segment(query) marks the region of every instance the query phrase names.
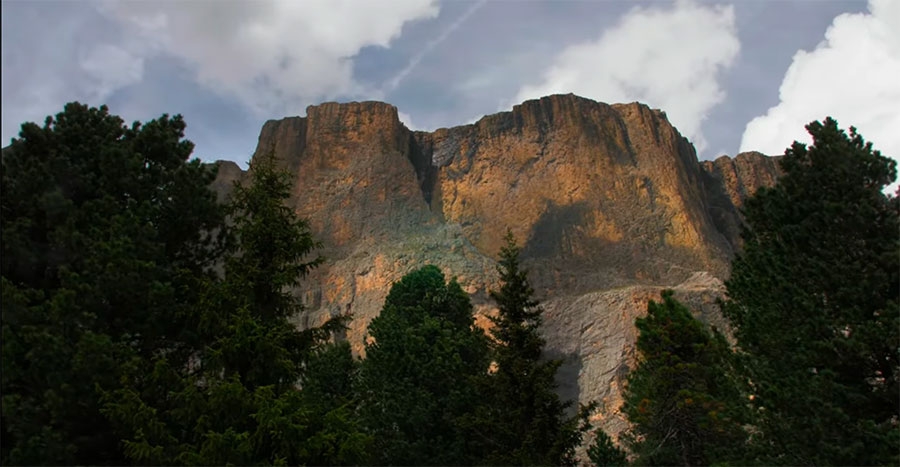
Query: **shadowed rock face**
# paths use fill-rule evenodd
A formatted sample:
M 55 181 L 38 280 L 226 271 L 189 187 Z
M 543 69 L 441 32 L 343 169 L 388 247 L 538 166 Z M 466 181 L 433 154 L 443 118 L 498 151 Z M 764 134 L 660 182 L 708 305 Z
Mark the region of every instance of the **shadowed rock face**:
M 780 157 L 769 157 L 757 152 L 740 153 L 733 159 L 726 156 L 720 157 L 714 161 L 705 161 L 701 163 L 705 173 L 704 182 L 707 188 L 706 195 L 709 201 L 710 214 L 719 231 L 736 247 L 740 247 L 740 218 L 736 214 L 743 206 L 743 200 L 753 195 L 761 187 L 774 185 L 775 181 L 782 173 L 777 161 Z
M 657 298 L 663 287 L 671 287 L 707 321 L 723 325 L 713 305 L 739 240 L 739 206 L 759 187 L 773 184 L 779 170 L 772 159 L 755 152 L 698 163 L 693 146 L 668 122 L 664 113 L 638 103 L 609 105 L 570 95 L 555 95 L 517 105 L 512 111 L 486 116 L 474 124 L 427 132 L 411 132 L 398 120 L 396 107 L 379 102 L 329 103 L 307 108 L 307 117 L 292 117 L 265 123 L 254 156 L 271 152 L 296 177 L 291 203 L 298 214 L 308 219 L 327 261 L 307 279 L 301 293 L 308 310 L 296 318 L 298 326 L 317 325 L 335 314 L 350 311 L 356 316 L 346 337 L 357 352 L 362 352 L 366 325 L 379 311 L 392 282 L 425 263 L 438 265 L 472 295 L 481 324 L 488 326 L 484 316 L 494 310 L 486 292 L 497 285 L 495 259 L 508 227 L 524 246 L 523 261 L 547 312 L 544 331 L 550 354 L 567 360 L 560 374 L 561 392 L 566 396 L 604 401 L 607 408 L 598 416 L 614 434 L 625 425 L 617 415 L 620 384 L 633 362 L 634 318 L 645 313 L 647 300 Z M 227 194 L 229 182 L 243 176 L 222 162 L 216 189 Z

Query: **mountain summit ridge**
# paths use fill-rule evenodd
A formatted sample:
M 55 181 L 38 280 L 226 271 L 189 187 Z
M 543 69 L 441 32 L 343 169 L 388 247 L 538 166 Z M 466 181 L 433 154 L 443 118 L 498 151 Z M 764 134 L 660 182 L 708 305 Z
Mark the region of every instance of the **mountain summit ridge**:
M 456 278 L 473 299 L 481 325 L 493 310 L 487 291 L 498 284 L 494 261 L 509 227 L 523 246 L 523 262 L 546 310 L 544 332 L 550 354 L 566 359 L 559 378 L 561 392 L 567 397 L 604 402 L 604 425 L 614 433 L 624 425 L 617 412 L 621 382 L 633 362 L 634 318 L 646 312 L 646 302 L 669 286 L 709 322 L 724 325 L 714 305 L 735 251 L 739 248 L 740 208 L 744 198 L 775 181 L 780 171 L 773 159 L 755 152 L 700 162 L 691 143 L 669 122 L 664 112 L 639 103 L 609 105 L 570 94 L 525 101 L 506 112 L 486 116 L 473 123 L 429 132 L 409 130 L 399 119 L 396 106 L 381 102 L 328 103 L 307 107 L 307 115 L 265 122 L 254 157 L 271 152 L 295 180 L 290 206 L 308 220 L 328 262 L 310 275 L 301 293 L 308 310 L 296 319 L 299 326 L 317 325 L 329 317 L 349 310 L 356 315 L 346 335 L 355 351 L 361 352 L 367 324 L 378 313 L 391 284 L 416 267 L 434 263 Z M 231 181 L 244 178 L 235 164 L 221 162 L 215 187 L 224 197 Z

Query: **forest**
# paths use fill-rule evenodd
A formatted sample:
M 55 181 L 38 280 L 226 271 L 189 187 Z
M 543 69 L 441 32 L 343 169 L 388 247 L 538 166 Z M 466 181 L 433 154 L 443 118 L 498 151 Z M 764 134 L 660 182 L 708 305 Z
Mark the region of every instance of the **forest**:
M 630 427 L 615 439 L 590 423 L 595 404 L 576 406 L 558 396 L 555 375 L 561 362 L 547 357 L 541 335 L 542 311 L 512 233 L 497 255 L 500 286 L 489 293 L 497 309 L 488 332 L 475 325 L 472 302 L 458 282 L 436 265 L 423 265 L 392 285 L 378 317 L 369 324 L 364 358 L 338 336 L 354 316 L 341 314 L 319 327 L 298 330 L 289 319 L 304 311 L 295 290 L 302 290 L 309 272 L 324 262 L 308 223 L 285 205 L 293 184 L 271 156 L 252 159 L 249 178 L 220 203 L 210 187 L 216 168 L 191 158 L 194 144 L 184 139 L 185 121 L 177 115 L 129 125 L 107 110 L 72 102 L 42 125 L 29 122 L 2 152 L 0 195 L 0 269 L 2 280 L 2 402 L 0 464 L 11 465 L 900 465 L 900 198 L 884 190 L 897 179 L 896 162 L 877 151 L 852 127 L 844 131 L 831 117 L 806 125 L 813 144 L 792 143 L 780 160 L 783 175 L 772 188 L 762 188 L 744 204 L 743 249 L 736 257 L 719 306 L 731 329 L 726 332 L 703 324 L 669 290 L 649 303 L 646 316 L 636 319 L 638 363 L 629 375 L 622 408 Z

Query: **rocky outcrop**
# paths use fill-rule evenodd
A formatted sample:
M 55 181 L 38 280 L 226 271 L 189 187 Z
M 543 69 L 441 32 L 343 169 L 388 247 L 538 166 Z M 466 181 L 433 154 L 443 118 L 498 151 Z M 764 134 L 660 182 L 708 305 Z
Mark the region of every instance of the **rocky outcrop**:
M 670 125 L 663 114 L 638 103 L 610 106 L 567 94 L 526 102 L 507 112 L 485 117 L 475 124 L 418 135 L 420 145 L 438 169 L 430 188 L 432 211 L 448 223 L 457 224 L 478 250 L 490 255 L 498 251 L 508 227 L 525 243 L 525 254 L 534 264 L 535 281 L 551 295 L 557 291 L 582 292 L 637 282 L 650 283 L 681 281 L 697 269 L 724 275 L 731 247 L 710 220 L 694 148 Z
M 778 157 L 769 157 L 757 152 L 744 152 L 733 158 L 723 156 L 713 161 L 704 161 L 700 163 L 704 170 L 706 191 L 711 216 L 719 231 L 727 237 L 733 248 L 739 248 L 741 221 L 739 213 L 743 205 L 743 200 L 752 195 L 761 187 L 772 186 L 781 174 L 781 170 L 777 162 Z
M 220 202 L 224 201 L 231 192 L 235 183 L 242 183 L 246 175 L 237 164 L 231 161 L 218 161 L 215 163 L 216 175 L 216 179 L 212 182 L 211 187 L 216 194 Z
M 332 259 L 338 259 L 361 242 L 381 244 L 406 238 L 419 230 L 419 226 L 431 224 L 434 218 L 423 198 L 411 160 L 411 133 L 398 120 L 396 108 L 388 104 L 369 102 L 344 104 L 330 103 L 309 107 L 305 118 L 296 117 L 267 122 L 262 130 L 255 156 L 271 152 L 296 176 L 292 201 L 298 214 L 310 220 L 313 231 L 328 245 Z
M 412 132 L 399 122 L 395 106 L 371 102 L 310 106 L 305 117 L 292 117 L 265 123 L 254 156 L 271 152 L 294 176 L 293 209 L 308 220 L 327 261 L 307 279 L 301 293 L 308 310 L 295 318 L 299 326 L 315 325 L 346 310 L 356 315 L 346 336 L 355 350 L 362 353 L 366 325 L 378 313 L 392 282 L 418 267 L 433 263 L 458 280 L 474 301 L 481 325 L 493 310 L 487 291 L 497 285 L 495 258 L 508 227 L 524 245 L 523 260 L 546 311 L 544 331 L 550 353 L 567 361 L 559 375 L 562 394 L 585 401 L 595 399 L 604 403 L 603 422 L 615 434 L 625 423 L 617 415 L 621 384 L 634 358 L 634 320 L 663 288 L 672 288 L 709 322 L 722 324 L 713 303 L 736 247 L 740 205 L 757 187 L 773 183 L 778 171 L 772 160 L 755 152 L 699 164 L 693 147 L 668 121 L 664 113 L 638 103 L 609 105 L 570 95 L 554 95 L 515 106 L 512 111 L 487 116 L 473 124 L 429 132 Z M 226 164 L 221 164 L 217 189 L 243 176 Z
M 724 286 L 720 280 L 704 272 L 697 272 L 682 283 L 670 286 L 635 285 L 573 296 L 552 298 L 544 304 L 545 332 L 553 356 L 564 360 L 558 374 L 561 396 L 583 402 L 596 401 L 601 408 L 593 419 L 594 424 L 615 436 L 628 425 L 621 410 L 625 380 L 637 357 L 635 349 L 637 333 L 634 323 L 636 318 L 645 316 L 648 302 L 652 300 L 660 301 L 661 292 L 667 288 L 674 289 L 676 298 L 687 305 L 699 319 L 727 332 L 727 324 L 719 312 L 715 301 L 724 291 Z

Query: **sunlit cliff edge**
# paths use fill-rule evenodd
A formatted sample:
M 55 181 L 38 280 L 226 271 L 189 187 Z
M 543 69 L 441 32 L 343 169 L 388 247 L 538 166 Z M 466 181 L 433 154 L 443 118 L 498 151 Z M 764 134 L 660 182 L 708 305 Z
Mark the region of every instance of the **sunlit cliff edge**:
M 526 101 L 509 111 L 486 116 L 475 123 L 428 132 L 410 131 L 399 121 L 396 107 L 382 102 L 325 103 L 307 108 L 307 117 L 289 117 L 264 123 L 254 156 L 272 152 L 295 179 L 291 204 L 298 214 L 307 219 L 327 261 L 305 280 L 300 292 L 308 309 L 295 319 L 299 326 L 314 325 L 348 310 L 355 316 L 345 337 L 358 353 L 363 350 L 366 325 L 379 311 L 392 282 L 424 264 L 435 264 L 457 279 L 471 296 L 481 325 L 488 325 L 484 315 L 493 312 L 487 291 L 498 284 L 494 262 L 508 227 L 524 247 L 523 259 L 545 311 L 544 331 L 549 356 L 566 360 L 558 376 L 563 397 L 601 402 L 600 424 L 614 435 L 625 426 L 617 411 L 621 401 L 621 386 L 634 359 L 635 318 L 645 313 L 647 300 L 659 298 L 659 291 L 669 287 L 704 320 L 721 328 L 726 327 L 713 301 L 721 294 L 731 258 L 740 246 L 740 206 L 758 187 L 772 185 L 780 172 L 774 158 L 752 152 L 700 162 L 692 145 L 670 124 L 664 112 L 639 103 L 609 105 L 569 94 Z M 214 188 L 225 197 L 233 182 L 247 175 L 233 162 L 220 162 Z

